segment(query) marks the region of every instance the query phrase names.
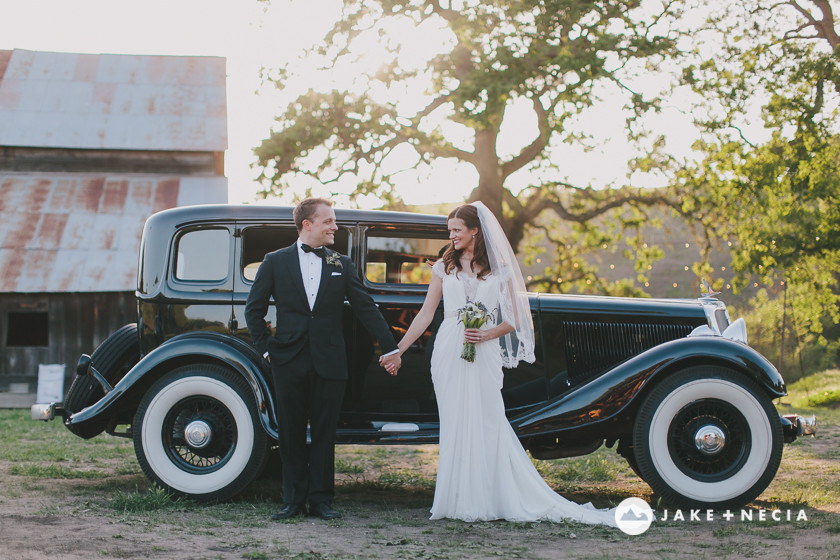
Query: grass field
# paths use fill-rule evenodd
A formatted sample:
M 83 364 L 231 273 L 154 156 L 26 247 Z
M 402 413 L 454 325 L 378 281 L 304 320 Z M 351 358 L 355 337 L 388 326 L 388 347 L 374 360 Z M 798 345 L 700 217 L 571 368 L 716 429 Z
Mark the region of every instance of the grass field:
M 0 410 L 0 558 L 281 558 L 313 560 L 379 558 L 435 559 L 460 558 L 766 558 L 840 558 L 840 411 L 832 397 L 840 386 L 840 372 L 834 371 L 804 379 L 789 388 L 790 395 L 777 405 L 782 413 L 817 414 L 820 424 L 818 436 L 786 445 L 782 465 L 772 485 L 745 511 L 752 512 L 753 521 L 721 518 L 691 520 L 687 511 L 684 520 L 657 521 L 644 535 L 628 536 L 614 529 L 576 524 L 428 521 L 437 455 L 437 446 L 396 447 L 340 446 L 337 450 L 337 506 L 345 516 L 331 523 L 305 517 L 281 524 L 268 520 L 281 501 L 278 481 L 263 477 L 229 503 L 206 505 L 175 499 L 149 484 L 139 469 L 130 440 L 106 436 L 81 441 L 58 422 L 44 423 L 30 421 L 26 410 Z M 579 502 L 591 501 L 598 507 L 611 507 L 633 495 L 647 501 L 663 516 L 663 504 L 612 449 L 604 449 L 580 458 L 535 462 L 544 478 L 562 495 Z M 769 514 L 778 509 L 780 521 Z M 765 521 L 757 520 L 764 509 Z

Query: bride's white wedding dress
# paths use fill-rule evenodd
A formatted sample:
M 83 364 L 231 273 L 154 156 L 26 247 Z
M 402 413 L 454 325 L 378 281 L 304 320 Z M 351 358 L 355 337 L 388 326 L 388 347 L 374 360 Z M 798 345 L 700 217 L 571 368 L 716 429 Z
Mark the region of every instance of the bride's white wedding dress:
M 436 335 L 431 362 L 431 369 L 440 417 L 440 449 L 432 519 L 449 518 L 467 521 L 506 519 L 511 521 L 572 520 L 593 524 L 615 525 L 614 510 L 597 510 L 589 504 L 579 505 L 560 496 L 543 480 L 520 443 L 506 416 L 501 391 L 503 382 L 502 359 L 498 339 L 476 345 L 476 362 L 470 363 L 460 358 L 464 339 L 464 326 L 457 316 L 457 310 L 465 305 L 467 300 L 481 302 L 491 311 L 505 307 L 506 283 L 493 273 L 480 280 L 462 272 L 445 274 L 442 260 L 433 266 L 433 273 L 441 278 L 444 304 L 444 319 Z M 510 321 L 502 308 L 502 318 Z

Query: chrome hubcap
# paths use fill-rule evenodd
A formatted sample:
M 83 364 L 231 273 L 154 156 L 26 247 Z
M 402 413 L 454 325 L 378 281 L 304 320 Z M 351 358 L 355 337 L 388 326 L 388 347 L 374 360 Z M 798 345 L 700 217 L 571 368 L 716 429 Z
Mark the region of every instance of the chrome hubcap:
M 726 438 L 724 433 L 719 427 L 712 425 L 702 426 L 696 433 L 694 439 L 697 449 L 702 453 L 708 455 L 713 455 L 720 452 L 724 448 Z
M 184 431 L 186 441 L 188 445 L 194 448 L 202 448 L 209 444 L 212 436 L 212 431 L 210 427 L 206 422 L 200 420 L 189 422 Z

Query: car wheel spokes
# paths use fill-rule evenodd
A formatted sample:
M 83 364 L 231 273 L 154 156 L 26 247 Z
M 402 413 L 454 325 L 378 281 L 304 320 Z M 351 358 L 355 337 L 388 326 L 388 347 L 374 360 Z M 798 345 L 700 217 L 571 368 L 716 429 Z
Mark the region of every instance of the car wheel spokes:
M 199 473 L 208 473 L 220 468 L 235 450 L 236 438 L 236 427 L 235 422 L 229 410 L 217 400 L 206 396 L 195 396 L 182 401 L 171 410 L 164 421 L 162 435 L 168 455 L 173 462 L 185 471 Z
M 728 403 L 715 399 L 707 399 L 689 404 L 678 413 L 671 424 L 668 435 L 668 448 L 675 465 L 687 475 L 697 480 L 712 482 L 726 479 L 741 468 L 749 455 L 751 434 L 748 423 L 742 414 Z

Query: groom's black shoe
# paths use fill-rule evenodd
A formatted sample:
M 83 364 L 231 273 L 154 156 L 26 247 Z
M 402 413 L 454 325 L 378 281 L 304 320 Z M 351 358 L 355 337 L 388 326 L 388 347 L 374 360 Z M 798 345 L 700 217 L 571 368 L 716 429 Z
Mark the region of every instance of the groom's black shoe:
M 322 503 L 318 504 L 310 504 L 310 514 L 325 520 L 330 520 L 337 519 L 342 517 L 341 513 L 332 508 L 329 503 Z
M 271 515 L 271 520 L 286 520 L 298 516 L 306 515 L 306 510 L 303 505 L 293 504 L 285 504 L 280 511 Z

